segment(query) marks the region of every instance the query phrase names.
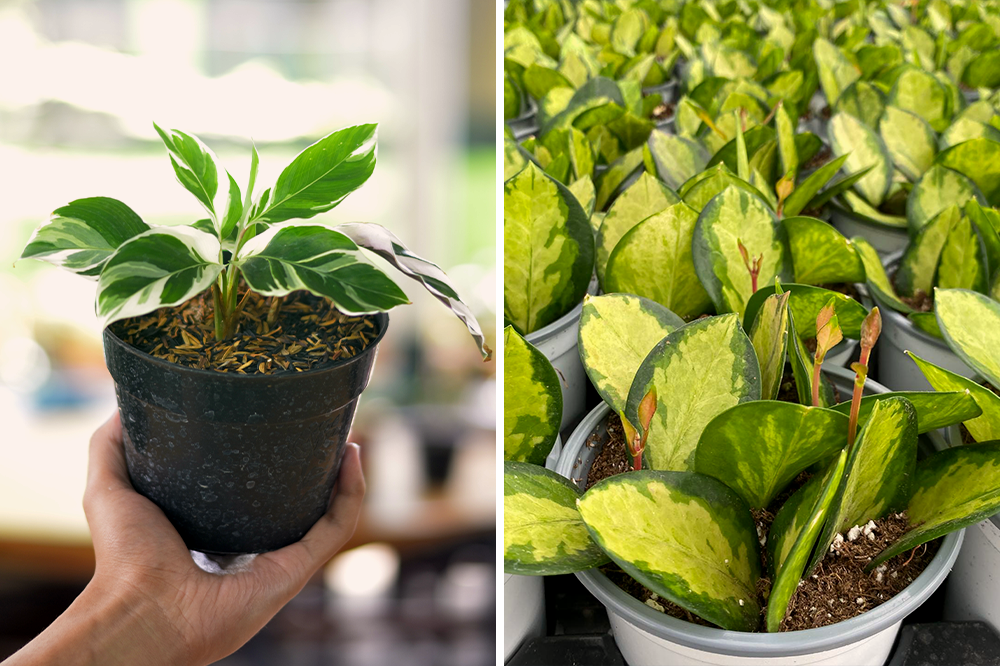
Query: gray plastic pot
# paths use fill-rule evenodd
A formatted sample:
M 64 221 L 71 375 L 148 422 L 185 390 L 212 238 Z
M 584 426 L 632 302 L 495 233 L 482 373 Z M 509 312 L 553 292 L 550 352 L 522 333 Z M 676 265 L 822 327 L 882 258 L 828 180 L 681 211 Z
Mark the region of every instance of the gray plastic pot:
M 584 411 L 587 381 L 586 375 L 578 353 L 578 336 L 582 305 L 582 301 L 566 314 L 552 323 L 525 336 L 526 340 L 537 348 L 550 362 L 557 372 L 563 397 L 563 411 L 560 430 L 581 417 Z
M 671 617 L 650 608 L 622 590 L 596 568 L 574 574 L 606 607 L 617 645 L 630 666 L 675 666 L 711 664 L 745 666 L 801 666 L 809 664 L 828 666 L 881 666 L 891 651 L 903 619 L 915 610 L 943 583 L 958 555 L 964 533 L 960 530 L 945 537 L 939 552 L 920 576 L 900 593 L 882 605 L 851 619 L 821 628 L 774 634 L 738 632 L 697 625 Z M 583 488 L 591 465 L 600 447 L 588 448 L 586 442 L 592 432 L 604 430 L 611 408 L 602 403 L 587 415 L 566 443 L 555 471 Z M 823 368 L 842 396 L 852 391 L 854 374 L 841 368 Z M 886 393 L 886 387 L 868 379 L 865 394 Z M 939 433 L 928 433 L 936 445 L 943 445 Z
M 854 212 L 834 201 L 830 205 L 830 223 L 847 238 L 858 236 L 865 238 L 882 257 L 901 251 L 906 247 L 909 239 L 907 229 L 891 227 Z
M 895 310 L 891 306 L 872 294 L 880 310 L 882 321 L 882 331 L 878 347 L 878 376 L 880 381 L 892 390 L 907 391 L 933 390 L 931 386 L 917 366 L 904 352 L 909 351 L 936 365 L 966 377 L 974 378 L 975 374 L 948 346 L 946 342 L 919 329 L 903 314 Z M 886 258 L 886 272 L 891 276 L 899 262 L 900 253 Z
M 527 98 L 528 105 L 526 110 L 521 115 L 507 122 L 516 140 L 520 141 L 526 137 L 537 132 L 539 128 L 537 117 L 537 113 L 538 109 L 537 104 L 529 95 Z
M 642 89 L 642 94 L 646 96 L 656 94 L 660 96 L 663 103 L 673 102 L 677 98 L 678 82 L 676 79 L 671 79 L 661 84 Z

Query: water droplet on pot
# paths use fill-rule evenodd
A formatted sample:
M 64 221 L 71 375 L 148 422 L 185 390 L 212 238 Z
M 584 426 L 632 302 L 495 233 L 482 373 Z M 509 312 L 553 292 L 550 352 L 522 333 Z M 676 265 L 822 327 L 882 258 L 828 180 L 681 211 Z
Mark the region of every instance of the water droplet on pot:
M 249 481 L 245 484 L 248 489 L 252 489 L 255 485 L 255 481 Z
M 260 502 L 258 501 L 254 501 L 252 504 L 253 508 L 254 506 L 255 508 L 260 506 Z

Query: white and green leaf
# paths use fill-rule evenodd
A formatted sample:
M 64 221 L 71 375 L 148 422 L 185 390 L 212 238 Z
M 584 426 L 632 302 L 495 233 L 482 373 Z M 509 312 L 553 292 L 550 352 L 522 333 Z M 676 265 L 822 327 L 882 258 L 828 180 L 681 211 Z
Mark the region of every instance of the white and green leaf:
M 878 207 L 884 199 L 891 183 L 893 169 L 891 156 L 881 138 L 869 127 L 853 116 L 843 113 L 834 116 L 830 121 L 828 128 L 830 143 L 835 156 L 849 155 L 843 166 L 849 172 L 855 172 L 865 169 L 872 168 L 864 177 L 855 183 L 854 188 L 871 206 Z

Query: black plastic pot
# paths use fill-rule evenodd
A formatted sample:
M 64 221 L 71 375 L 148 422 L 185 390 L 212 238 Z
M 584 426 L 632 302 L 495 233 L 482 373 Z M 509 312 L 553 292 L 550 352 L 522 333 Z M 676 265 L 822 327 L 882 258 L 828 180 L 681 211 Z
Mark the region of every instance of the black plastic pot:
M 106 362 L 114 381 L 123 425 L 127 466 L 134 488 L 159 506 L 192 550 L 221 554 L 256 553 L 274 550 L 299 540 L 327 509 L 360 393 L 367 387 L 379 344 L 388 326 L 387 314 L 375 315 L 380 333 L 359 355 L 320 369 L 284 375 L 241 375 L 188 368 L 150 356 L 125 343 L 107 328 L 103 333 Z

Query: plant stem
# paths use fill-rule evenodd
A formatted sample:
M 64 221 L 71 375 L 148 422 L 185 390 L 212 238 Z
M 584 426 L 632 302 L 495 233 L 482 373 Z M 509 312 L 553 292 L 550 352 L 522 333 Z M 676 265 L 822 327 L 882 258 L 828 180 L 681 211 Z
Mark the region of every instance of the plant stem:
M 859 416 L 860 404 L 868 370 L 867 364 L 871 349 L 862 347 L 860 361 L 853 366 L 856 372 L 853 390 L 849 424 L 848 443 L 848 450 L 852 447 L 856 438 L 857 424 Z
M 821 406 L 820 401 L 820 375 L 823 357 L 817 356 L 814 363 L 812 382 L 812 405 L 816 407 Z
M 225 313 L 223 312 L 220 294 L 220 289 L 218 284 L 213 284 L 212 289 L 214 315 L 215 333 L 216 341 L 220 341 L 224 339 L 225 320 Z
M 638 454 L 633 456 L 633 471 L 641 471 L 642 467 L 642 454 L 641 452 Z

